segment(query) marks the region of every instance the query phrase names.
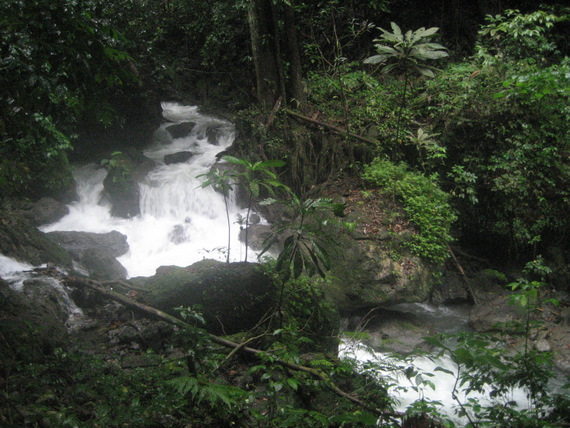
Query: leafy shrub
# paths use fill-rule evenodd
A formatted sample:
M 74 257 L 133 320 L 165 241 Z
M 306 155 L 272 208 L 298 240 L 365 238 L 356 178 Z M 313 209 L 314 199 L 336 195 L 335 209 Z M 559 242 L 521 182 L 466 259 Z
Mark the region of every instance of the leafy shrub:
M 448 201 L 448 195 L 435 184 L 436 176 L 428 178 L 419 173 L 410 171 L 404 163 L 398 165 L 386 160 L 377 159 L 365 168 L 363 176 L 366 180 L 378 186 L 388 194 L 400 201 L 409 218 L 417 227 L 419 232 L 413 235 L 410 241 L 405 243 L 414 254 L 425 258 L 430 261 L 438 263 L 443 261 L 448 257 L 447 243 L 451 240 L 450 229 L 456 217 Z

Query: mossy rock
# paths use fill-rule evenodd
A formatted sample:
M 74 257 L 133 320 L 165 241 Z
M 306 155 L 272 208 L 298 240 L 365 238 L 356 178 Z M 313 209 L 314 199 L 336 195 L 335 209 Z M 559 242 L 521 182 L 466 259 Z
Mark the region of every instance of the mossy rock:
M 0 279 L 0 329 L 3 341 L 0 345 L 0 366 L 2 361 L 8 361 L 15 358 L 21 361 L 33 362 L 42 361 L 45 356 L 51 354 L 56 347 L 65 347 L 68 337 L 65 325 L 65 313 L 58 302 L 48 298 L 42 293 L 36 296 L 32 294 L 12 290 L 6 282 Z
M 33 226 L 25 219 L 13 212 L 5 211 L 0 211 L 0 253 L 6 256 L 35 265 L 49 263 L 64 268 L 71 268 L 72 264 L 70 255 L 61 247 L 48 238 L 46 235 Z
M 402 254 L 397 257 L 386 251 L 385 245 L 379 240 L 371 239 L 357 239 L 346 233 L 339 236 L 339 247 L 342 251 L 331 252 L 332 264 L 332 284 L 328 291 L 329 296 L 334 305 L 342 311 L 350 311 L 365 307 L 394 304 L 408 302 L 419 302 L 427 300 L 430 295 L 433 277 L 429 269 L 418 257 Z
M 203 260 L 187 267 L 178 267 L 174 266 L 160 267 L 155 275 L 147 280 L 145 285 L 150 291 L 146 297 L 147 302 L 152 306 L 171 314 L 176 314 L 175 308 L 198 306 L 206 321 L 206 329 L 215 334 L 231 334 L 250 329 L 255 326 L 271 307 L 275 296 L 275 288 L 270 277 L 261 270 L 260 265 L 249 263 L 225 263 L 213 260 Z

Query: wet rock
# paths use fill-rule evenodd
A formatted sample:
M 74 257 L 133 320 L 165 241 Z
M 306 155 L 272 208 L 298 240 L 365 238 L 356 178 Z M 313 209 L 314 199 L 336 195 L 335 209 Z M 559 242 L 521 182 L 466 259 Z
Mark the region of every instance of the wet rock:
M 23 216 L 27 218 L 33 226 L 39 226 L 56 222 L 69 213 L 69 208 L 64 204 L 50 197 L 44 197 L 32 205 L 32 207 L 28 210 L 22 211 Z
M 549 352 L 553 349 L 552 348 L 549 342 L 545 339 L 540 339 L 535 343 L 534 347 L 537 351 L 542 352 Z
M 72 263 L 70 254 L 31 224 L 17 212 L 0 211 L 0 253 L 6 256 L 34 265 L 38 265 L 48 263 L 67 269 L 72 267 Z
M 182 122 L 180 123 L 170 124 L 165 126 L 165 130 L 169 133 L 172 139 L 182 138 L 188 136 L 196 125 L 196 123 L 192 122 Z
M 127 270 L 114 256 L 104 249 L 94 248 L 90 248 L 83 253 L 83 258 L 81 259 L 81 263 L 87 270 L 91 278 L 101 280 L 109 280 L 126 279 L 127 275 Z
M 164 145 L 172 144 L 173 138 L 172 136 L 165 128 L 161 127 L 154 131 L 153 136 L 153 143 Z
M 175 153 L 171 154 L 168 154 L 164 156 L 164 162 L 167 166 L 168 165 L 179 163 L 184 163 L 188 161 L 193 155 L 193 153 L 188 151 L 182 151 L 180 152 Z
M 208 143 L 215 145 L 219 145 L 219 141 L 218 140 L 221 134 L 222 134 L 222 130 L 221 127 L 217 126 L 212 126 L 207 129 L 206 133 L 208 141 Z
M 271 306 L 275 291 L 272 281 L 255 263 L 232 263 L 228 264 L 212 260 L 203 260 L 185 268 L 172 266 L 158 268 L 155 276 L 148 278 L 145 285 L 150 292 L 144 296 L 146 301 L 152 306 L 169 313 L 176 314 L 174 308 L 199 306 L 206 321 L 206 329 L 216 334 L 230 334 L 250 329 L 262 318 Z
M 353 316 L 346 328 L 352 331 L 358 331 L 365 327 L 368 337 L 364 342 L 373 349 L 380 351 L 394 352 L 402 355 L 406 355 L 417 350 L 427 350 L 428 346 L 423 338 L 433 333 L 427 325 L 420 319 L 413 314 L 407 313 L 381 308 L 376 308 L 367 312 L 362 316 Z
M 521 322 L 524 318 L 524 311 L 518 306 L 511 303 L 510 297 L 512 293 L 505 287 L 507 280 L 505 276 L 497 271 L 489 270 L 484 270 L 476 274 L 473 278 L 469 280 L 469 287 L 474 301 L 474 305 L 470 313 L 469 325 L 476 331 L 481 332 L 486 332 L 495 330 L 510 331 L 516 328 L 516 324 Z
M 114 257 L 118 257 L 128 252 L 129 248 L 126 236 L 117 231 L 113 231 L 106 233 L 99 233 L 72 231 L 54 231 L 46 234 L 48 237 L 74 255 L 80 258 L 84 258 L 84 252 L 90 249 L 98 249 L 105 250 Z
M 499 295 L 495 298 L 475 304 L 471 310 L 469 320 L 469 324 L 476 332 L 503 331 L 517 331 L 516 324 L 522 322 L 524 318 L 524 312 L 517 306 L 511 304 L 509 296 L 503 295 Z
M 180 224 L 174 226 L 173 230 L 169 233 L 169 240 L 173 243 L 177 245 L 186 242 L 188 239 L 184 225 Z
M 46 294 L 37 296 L 33 293 L 23 293 L 12 290 L 6 282 L 0 279 L 0 330 L 2 334 L 2 340 L 0 344 L 0 361 L 7 361 L 16 358 L 20 361 L 25 362 L 41 361 L 45 355 L 50 355 L 58 347 L 65 347 L 69 338 L 63 320 L 66 315 L 59 305 L 57 299 L 45 298 Z M 30 292 L 34 285 L 29 283 L 28 289 Z
M 249 215 L 249 224 L 252 225 L 256 225 L 260 223 L 261 219 L 259 215 L 255 213 Z
M 122 325 L 115 329 L 110 330 L 108 334 L 111 345 L 127 345 L 132 349 L 149 349 L 160 350 L 174 331 L 174 327 L 162 321 L 154 321 L 144 318 L 130 321 Z
M 358 308 L 407 302 L 418 302 L 427 300 L 431 290 L 431 278 L 429 270 L 417 256 L 403 255 L 398 258 L 393 258 L 377 240 L 357 240 L 346 234 L 340 234 L 337 239 L 339 246 L 331 251 L 332 273 L 333 281 L 328 291 L 330 296 L 340 310 L 353 310 Z
M 249 247 L 255 251 L 261 251 L 264 246 L 264 242 L 272 233 L 272 228 L 268 225 L 254 224 L 249 226 L 247 234 L 247 242 Z M 245 228 L 241 229 L 239 234 L 239 238 L 241 242 L 245 242 L 246 236 L 246 232 Z
M 155 167 L 155 162 L 144 156 L 139 150 L 126 148 L 115 160 L 114 166 L 110 168 L 107 175 L 104 180 L 105 196 L 111 204 L 111 214 L 116 217 L 129 218 L 136 216 L 140 213 L 140 207 L 139 203 L 140 195 L 139 183 L 143 181 L 149 171 Z
M 115 259 L 127 252 L 129 248 L 126 236 L 116 231 L 103 234 L 92 233 L 88 232 L 66 231 L 49 232 L 47 236 L 67 250 L 73 257 L 87 272 L 92 278 L 104 280 L 119 279 L 125 279 L 127 275 L 127 270 Z
M 430 299 L 431 302 L 437 305 L 450 304 L 465 303 L 470 302 L 471 299 L 470 294 L 465 283 L 464 277 L 459 275 L 448 275 L 439 282 L 435 283 L 432 288 Z

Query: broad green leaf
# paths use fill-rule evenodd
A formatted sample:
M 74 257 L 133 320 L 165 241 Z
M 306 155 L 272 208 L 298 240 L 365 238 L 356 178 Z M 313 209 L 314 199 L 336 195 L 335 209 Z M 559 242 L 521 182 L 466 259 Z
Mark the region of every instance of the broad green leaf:
M 364 60 L 364 63 L 369 64 L 376 64 L 384 62 L 389 57 L 386 55 L 374 55 Z

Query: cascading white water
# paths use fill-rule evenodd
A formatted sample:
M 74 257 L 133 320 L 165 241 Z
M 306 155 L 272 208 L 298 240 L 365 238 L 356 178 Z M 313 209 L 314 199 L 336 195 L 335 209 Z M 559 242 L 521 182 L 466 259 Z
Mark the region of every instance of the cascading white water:
M 27 273 L 32 270 L 34 267 L 26 263 L 23 263 L 9 257 L 0 254 L 0 278 L 4 279 L 10 286 L 12 288 L 19 291 L 23 286 L 23 282 L 32 276 Z
M 129 276 L 152 276 L 158 266 L 165 265 L 187 266 L 204 258 L 225 260 L 228 243 L 228 229 L 223 196 L 211 187 L 201 188 L 203 180 L 196 177 L 208 172 L 216 160 L 216 155 L 230 146 L 235 138 L 235 129 L 231 123 L 220 119 L 200 114 L 197 108 L 170 103 L 163 103 L 163 116 L 172 122 L 191 122 L 196 124 L 187 136 L 175 139 L 169 144 L 156 144 L 146 149 L 143 155 L 157 162 L 157 167 L 151 171 L 140 185 L 140 202 L 141 214 L 131 219 L 116 218 L 110 215 L 110 206 L 102 199 L 103 183 L 107 171 L 92 164 L 75 170 L 79 200 L 69 206 L 71 212 L 58 222 L 41 228 L 44 232 L 70 230 L 103 233 L 116 230 L 126 235 L 130 251 L 118 259 L 127 270 Z M 231 241 L 231 261 L 239 261 L 243 251 L 242 244 L 238 241 L 239 225 L 234 223 L 239 210 L 234 200 L 230 197 Z M 193 156 L 184 163 L 164 164 L 164 156 L 185 151 L 192 152 Z M 216 144 L 209 143 L 207 129 L 216 128 Z M 173 123 L 161 125 L 163 129 Z
M 361 371 L 367 372 L 389 386 L 388 391 L 396 402 L 395 410 L 403 412 L 414 402 L 421 399 L 438 403 L 438 411 L 460 426 L 464 426 L 469 420 L 465 417 L 456 416 L 459 410 L 459 403 L 453 396 L 454 387 L 458 386 L 455 394 L 460 403 L 466 403 L 468 399 L 474 399 L 483 406 L 499 401 L 490 398 L 491 386 L 483 393 L 472 392 L 467 395 L 460 385 L 455 385 L 457 367 L 449 355 L 438 357 L 434 355 L 411 355 L 405 358 L 397 357 L 393 353 L 375 350 L 359 341 L 345 338 L 339 347 L 339 357 L 354 360 Z M 468 320 L 464 308 L 439 307 L 428 304 L 411 303 L 407 304 L 394 305 L 392 309 L 415 314 L 419 319 L 432 325 L 438 333 L 457 333 L 468 330 Z M 516 403 L 518 409 L 528 408 L 529 403 L 525 389 L 517 388 L 511 391 L 511 401 Z M 435 389 L 421 382 L 423 379 L 435 384 Z

